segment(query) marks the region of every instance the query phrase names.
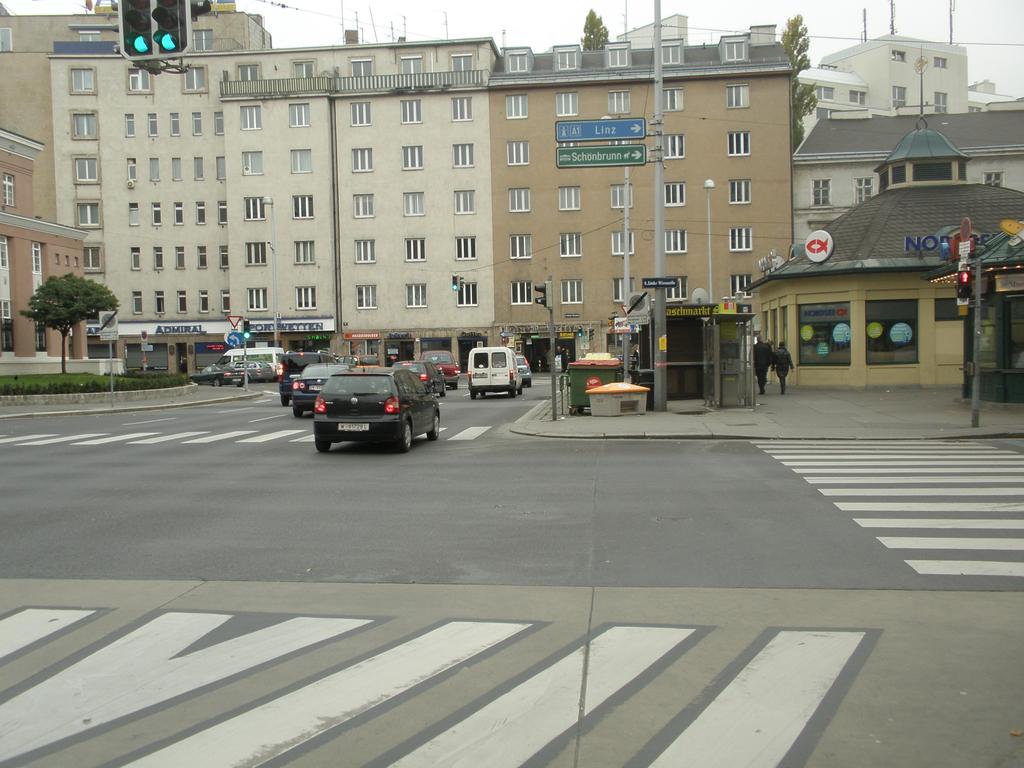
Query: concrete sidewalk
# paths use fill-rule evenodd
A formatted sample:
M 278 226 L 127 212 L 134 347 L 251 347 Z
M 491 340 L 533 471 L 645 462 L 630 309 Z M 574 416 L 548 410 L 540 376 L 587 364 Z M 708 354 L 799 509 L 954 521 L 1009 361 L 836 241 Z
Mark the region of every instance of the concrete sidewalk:
M 0 405 L 0 420 L 16 418 L 31 418 L 53 416 L 86 415 L 119 412 L 134 412 L 186 407 L 211 404 L 262 397 L 267 391 L 277 395 L 276 383 L 273 390 L 259 388 L 260 385 L 252 385 L 249 392 L 233 387 L 194 386 L 172 395 L 165 395 L 144 400 L 130 401 L 118 401 L 116 397 L 112 406 L 109 400 L 86 403 L 42 403 L 4 404 Z

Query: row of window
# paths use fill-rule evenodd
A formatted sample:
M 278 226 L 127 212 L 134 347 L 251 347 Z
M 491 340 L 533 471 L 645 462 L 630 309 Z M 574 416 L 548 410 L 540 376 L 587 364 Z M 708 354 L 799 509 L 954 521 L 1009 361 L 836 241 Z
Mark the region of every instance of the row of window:
M 294 308 L 296 310 L 317 310 L 317 295 L 315 286 L 295 286 Z M 267 311 L 268 288 L 251 288 L 247 289 L 248 307 L 250 311 Z M 209 290 L 201 289 L 197 292 L 195 308 L 201 315 L 211 311 Z M 153 292 L 153 312 L 158 315 L 166 314 L 167 310 L 167 298 L 164 291 L 158 290 Z M 178 314 L 187 314 L 189 310 L 188 292 L 184 290 L 177 290 L 175 307 Z M 140 315 L 144 313 L 143 292 L 137 290 L 131 292 L 131 310 L 133 314 Z M 220 294 L 220 312 L 226 313 L 231 312 L 230 289 L 221 289 Z
M 268 264 L 268 245 L 266 241 L 245 242 L 245 262 L 247 266 L 264 266 Z M 298 265 L 311 265 L 316 263 L 315 241 L 309 240 L 293 241 L 293 264 Z M 209 265 L 209 253 L 207 245 L 196 245 L 195 250 L 195 263 L 197 269 L 207 269 Z M 165 267 L 165 246 L 152 246 L 152 262 L 154 271 L 162 271 Z M 175 270 L 187 269 L 186 246 L 173 246 L 173 261 Z M 131 270 L 138 271 L 142 269 L 142 250 L 140 246 L 129 246 L 129 262 Z M 220 269 L 225 270 L 230 268 L 229 246 L 221 243 L 218 247 L 218 264 Z
M 32 273 L 36 275 L 42 275 L 43 249 L 43 244 L 38 242 L 31 242 L 31 251 Z M 0 235 L 0 270 L 8 270 L 10 262 L 8 239 L 6 235 Z M 56 263 L 59 264 L 59 255 L 55 255 Z M 79 266 L 78 265 L 76 256 L 75 266 Z M 68 264 L 70 267 L 70 259 L 68 259 Z
M 832 179 L 812 179 L 812 206 L 832 206 Z M 874 177 L 858 177 L 853 179 L 854 189 L 854 203 L 859 204 L 873 196 Z M 1002 187 L 1004 182 L 1004 171 L 999 171 L 983 172 L 982 183 L 989 186 Z

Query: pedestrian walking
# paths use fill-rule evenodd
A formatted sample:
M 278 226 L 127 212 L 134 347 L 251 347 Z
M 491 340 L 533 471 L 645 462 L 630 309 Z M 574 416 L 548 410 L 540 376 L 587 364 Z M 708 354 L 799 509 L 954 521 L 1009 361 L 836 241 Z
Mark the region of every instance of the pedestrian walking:
M 773 367 L 779 379 L 780 385 L 780 393 L 784 395 L 786 388 L 786 377 L 793 366 L 793 362 L 790 354 L 786 347 L 784 342 L 780 342 L 777 350 L 774 355 Z
M 760 394 L 765 394 L 765 390 L 769 368 L 772 367 L 774 360 L 774 353 L 768 341 L 760 338 L 754 345 L 753 350 L 754 368 Z

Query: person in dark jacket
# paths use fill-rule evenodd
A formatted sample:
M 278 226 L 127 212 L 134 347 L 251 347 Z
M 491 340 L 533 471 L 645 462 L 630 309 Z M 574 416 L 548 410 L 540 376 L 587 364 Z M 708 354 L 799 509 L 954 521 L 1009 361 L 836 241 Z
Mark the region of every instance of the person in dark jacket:
M 760 394 L 765 394 L 765 390 L 768 372 L 774 361 L 774 353 L 768 341 L 760 338 L 755 344 L 753 348 L 753 354 L 754 368 L 755 372 Z
M 779 379 L 780 385 L 780 391 L 784 396 L 786 387 L 786 377 L 793 366 L 793 362 L 790 353 L 786 348 L 784 342 L 780 342 L 778 348 L 774 356 L 774 363 L 773 367 Z

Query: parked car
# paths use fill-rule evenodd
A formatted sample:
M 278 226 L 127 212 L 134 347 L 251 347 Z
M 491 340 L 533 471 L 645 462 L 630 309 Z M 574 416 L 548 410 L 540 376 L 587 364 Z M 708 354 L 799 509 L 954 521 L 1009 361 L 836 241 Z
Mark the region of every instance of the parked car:
M 273 366 L 265 361 L 257 360 L 245 362 L 236 362 L 224 369 L 222 376 L 224 384 L 234 384 L 239 387 L 244 386 L 245 378 L 243 374 L 247 371 L 249 383 L 274 382 L 276 378 Z
M 375 366 L 379 365 L 379 360 L 377 355 L 365 354 L 357 355 L 358 366 Z
M 405 367 L 355 369 L 329 376 L 314 404 L 314 441 L 317 452 L 328 452 L 334 442 L 354 441 L 365 442 L 392 442 L 401 453 L 409 451 L 416 436 L 424 433 L 430 441 L 438 440 L 440 431 L 440 411 L 436 397 L 419 377 Z
M 412 371 L 424 382 L 432 392 L 440 397 L 446 397 L 446 384 L 444 376 L 439 367 L 430 362 L 422 361 L 398 361 L 393 366 L 407 368 Z
M 224 371 L 230 368 L 230 365 L 220 365 L 215 363 L 206 366 L 199 371 L 190 375 L 190 379 L 193 383 L 200 384 L 210 384 L 215 387 L 219 387 L 224 383 L 223 378 Z
M 421 353 L 420 360 L 430 362 L 437 366 L 441 371 L 444 377 L 445 385 L 449 388 L 458 390 L 459 378 L 461 372 L 459 364 L 457 359 L 452 352 L 445 350 L 432 350 Z
M 293 379 L 291 399 L 292 412 L 295 417 L 300 417 L 306 412 L 312 412 L 315 401 L 327 379 L 333 374 L 350 370 L 352 366 L 345 364 L 311 364 L 304 369 L 301 375 Z
M 516 365 L 522 379 L 523 387 L 527 387 L 532 388 L 532 371 L 529 362 L 525 356 L 520 354 L 515 355 Z
M 286 406 L 290 405 L 292 390 L 291 386 L 294 379 L 301 375 L 303 371 L 308 365 L 316 363 L 325 364 L 336 362 L 336 358 L 332 353 L 315 352 L 291 351 L 285 353 L 279 357 L 276 370 L 281 405 Z

